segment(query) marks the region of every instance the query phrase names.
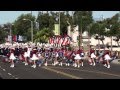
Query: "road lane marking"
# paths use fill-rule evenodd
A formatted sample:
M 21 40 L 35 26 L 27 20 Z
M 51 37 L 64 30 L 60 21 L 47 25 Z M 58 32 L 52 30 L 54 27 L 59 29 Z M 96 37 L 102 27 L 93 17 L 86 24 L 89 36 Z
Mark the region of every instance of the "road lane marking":
M 84 78 L 77 77 L 77 76 L 66 73 L 53 69 L 46 67 L 41 67 L 44 69 L 57 73 L 71 78 L 76 79 L 82 79 Z
M 8 75 L 13 75 L 10 73 L 8 73 Z
M 0 69 L 3 69 L 1 70 L 6 71 L 4 68 L 0 67 Z
M 6 73 L 11 76 L 15 79 L 19 79 L 18 78 L 11 74 L 12 73 Z M 3 71 L 7 71 L 5 69 L 0 66 L 0 70 L 1 68 Z
M 4 68 L 3 71 L 6 71 Z
M 81 72 L 79 71 L 86 72 L 95 73 L 99 74 L 103 74 L 113 76 L 120 77 L 120 75 L 108 73 L 102 72 L 98 71 L 100 72 L 96 71 L 83 70 L 76 69 L 68 68 L 56 67 L 52 67 L 48 66 L 51 68 L 55 68 L 62 69 L 73 70 L 77 71 Z
M 9 75 L 15 79 L 19 79 L 10 73 L 7 74 Z

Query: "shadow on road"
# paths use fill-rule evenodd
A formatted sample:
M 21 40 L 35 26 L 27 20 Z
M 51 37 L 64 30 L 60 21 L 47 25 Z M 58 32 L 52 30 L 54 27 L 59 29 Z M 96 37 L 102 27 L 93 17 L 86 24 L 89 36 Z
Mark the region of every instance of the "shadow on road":
M 1 76 L 0 79 L 2 79 Z

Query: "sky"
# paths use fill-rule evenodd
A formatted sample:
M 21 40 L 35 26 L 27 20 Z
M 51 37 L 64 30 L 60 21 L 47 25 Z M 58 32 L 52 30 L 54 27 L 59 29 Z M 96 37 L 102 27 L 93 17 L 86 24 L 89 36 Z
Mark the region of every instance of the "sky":
M 31 11 L 0 11 L 0 24 L 4 24 L 9 22 L 12 23 L 22 14 L 32 13 L 31 12 Z M 94 19 L 98 19 L 101 18 L 102 14 L 103 16 L 104 20 L 105 18 L 109 18 L 113 16 L 120 11 L 93 11 L 93 17 Z M 32 10 L 33 15 L 37 17 L 38 13 L 38 11 L 33 11 Z

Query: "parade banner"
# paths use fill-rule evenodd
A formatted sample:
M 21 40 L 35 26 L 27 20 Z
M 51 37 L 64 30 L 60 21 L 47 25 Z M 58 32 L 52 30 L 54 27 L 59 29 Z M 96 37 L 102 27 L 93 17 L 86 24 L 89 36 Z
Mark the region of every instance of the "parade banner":
M 70 37 L 66 35 L 65 36 L 61 36 L 57 35 L 56 36 L 50 37 L 49 40 L 49 44 L 53 44 L 55 46 L 59 46 L 63 45 L 64 46 L 69 45 L 71 41 Z
M 55 35 L 60 35 L 59 24 L 55 24 L 54 36 Z

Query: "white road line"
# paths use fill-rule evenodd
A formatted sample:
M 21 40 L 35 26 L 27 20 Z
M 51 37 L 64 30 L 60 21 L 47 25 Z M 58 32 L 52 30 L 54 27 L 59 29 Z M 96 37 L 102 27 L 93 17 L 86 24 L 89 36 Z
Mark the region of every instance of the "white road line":
M 74 79 L 83 79 L 83 78 L 75 76 L 76 75 L 73 75 L 60 71 L 50 68 L 46 67 L 42 67 L 42 68 L 47 70 L 50 71 L 63 75 Z
M 8 73 L 8 75 L 13 75 L 10 73 Z
M 15 79 L 19 79 L 10 73 L 7 74 L 11 76 Z
M 3 71 L 6 71 L 4 68 Z
M 18 79 L 18 78 L 11 74 L 12 73 L 6 73 L 16 79 Z M 1 68 L 3 71 L 7 71 L 5 69 L 0 66 L 0 70 Z
M 78 71 L 81 72 L 79 71 L 85 72 L 94 73 L 107 75 L 112 76 L 120 77 L 120 75 L 108 73 L 99 71 L 95 71 L 83 70 L 75 69 L 71 68 L 67 68 L 57 67 L 50 67 L 53 68 L 63 69 L 72 70 Z
M 0 67 L 3 71 L 6 71 L 4 68 Z

